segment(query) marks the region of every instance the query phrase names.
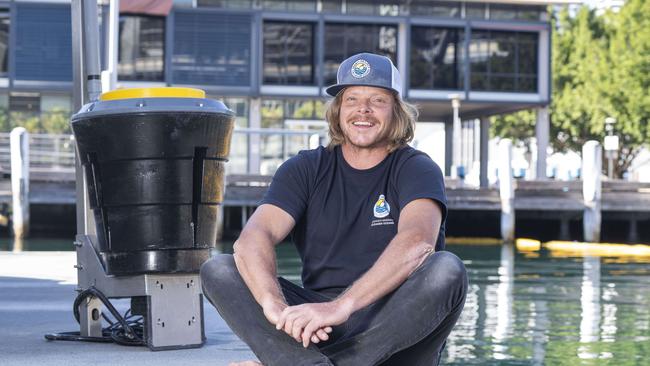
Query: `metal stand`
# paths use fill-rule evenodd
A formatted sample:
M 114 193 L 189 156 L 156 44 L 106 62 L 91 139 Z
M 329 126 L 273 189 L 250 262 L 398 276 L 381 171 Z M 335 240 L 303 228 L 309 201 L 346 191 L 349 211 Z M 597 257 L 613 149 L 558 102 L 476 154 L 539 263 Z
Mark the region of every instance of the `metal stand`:
M 110 298 L 146 298 L 146 309 L 143 314 L 145 325 L 145 338 L 147 346 L 153 351 L 169 349 L 192 348 L 201 347 L 205 340 L 203 322 L 203 305 L 200 278 L 197 274 L 148 274 L 133 276 L 114 277 L 106 275 L 99 256 L 93 244 L 93 237 L 86 235 L 77 235 L 76 244 L 79 292 L 93 286 Z M 100 337 L 102 332 L 101 319 L 101 302 L 95 298 L 91 298 L 80 305 L 80 320 L 81 336 Z

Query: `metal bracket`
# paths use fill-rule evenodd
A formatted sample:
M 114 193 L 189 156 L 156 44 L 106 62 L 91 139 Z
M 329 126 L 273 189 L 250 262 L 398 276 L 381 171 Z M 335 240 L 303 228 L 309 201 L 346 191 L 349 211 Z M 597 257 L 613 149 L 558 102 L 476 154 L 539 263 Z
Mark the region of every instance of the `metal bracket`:
M 203 319 L 203 305 L 200 278 L 197 274 L 148 274 L 132 276 L 107 276 L 93 244 L 93 237 L 85 235 L 78 235 L 75 243 L 77 254 L 78 283 L 80 292 L 93 286 L 109 298 L 126 298 L 143 296 L 147 297 L 147 313 L 145 317 L 145 340 L 150 350 L 159 350 L 201 347 L 205 341 Z M 91 298 L 80 305 L 80 325 L 82 335 L 101 336 L 101 302 L 95 298 Z

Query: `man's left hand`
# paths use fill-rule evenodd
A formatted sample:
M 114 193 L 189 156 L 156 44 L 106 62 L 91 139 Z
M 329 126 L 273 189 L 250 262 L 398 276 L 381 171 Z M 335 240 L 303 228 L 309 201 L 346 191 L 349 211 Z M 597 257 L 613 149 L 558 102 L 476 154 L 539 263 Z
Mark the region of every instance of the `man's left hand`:
M 332 301 L 333 302 L 315 303 L 308 303 L 295 306 L 291 306 L 284 309 L 276 325 L 277 330 L 282 329 L 298 342 L 302 342 L 304 347 L 308 347 L 313 336 L 318 336 L 317 331 L 341 324 L 348 320 L 352 312 L 350 306 L 347 306 L 340 302 Z

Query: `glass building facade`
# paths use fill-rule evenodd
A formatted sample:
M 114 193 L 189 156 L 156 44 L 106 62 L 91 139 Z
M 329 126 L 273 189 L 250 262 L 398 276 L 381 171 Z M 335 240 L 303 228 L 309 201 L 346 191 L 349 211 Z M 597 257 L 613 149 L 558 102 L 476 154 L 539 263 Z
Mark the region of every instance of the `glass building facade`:
M 508 1 L 484 2 L 401 0 L 372 1 L 368 0 L 174 0 L 169 14 L 121 14 L 119 24 L 118 87 L 151 85 L 186 86 L 204 89 L 212 97 L 222 99 L 237 114 L 237 125 L 229 168 L 232 173 L 257 173 L 272 174 L 281 162 L 314 142 L 314 132 L 323 137 L 325 104 L 329 98 L 323 90 L 336 82 L 336 72 L 341 61 L 355 53 L 372 52 L 388 56 L 400 70 L 404 80 L 404 98 L 420 106 L 420 121 L 449 123 L 451 116 L 449 94 L 461 95 L 464 118 L 473 118 L 549 104 L 550 27 L 544 7 Z M 0 4 L 0 109 L 23 115 L 70 112 L 72 72 L 70 4 L 43 0 Z M 107 28 L 102 27 L 102 37 L 107 37 Z M 104 18 L 108 11 L 105 6 L 101 12 Z

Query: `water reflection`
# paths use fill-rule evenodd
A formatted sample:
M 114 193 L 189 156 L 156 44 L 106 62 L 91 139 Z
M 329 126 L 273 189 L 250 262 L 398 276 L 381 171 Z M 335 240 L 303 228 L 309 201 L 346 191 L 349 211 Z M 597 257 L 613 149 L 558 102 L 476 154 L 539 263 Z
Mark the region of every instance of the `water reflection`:
M 583 259 L 583 272 L 581 288 L 581 305 L 580 342 L 588 344 L 599 340 L 600 310 L 600 272 L 601 268 L 600 261 L 600 257 L 590 257 L 588 256 Z M 598 354 L 591 352 L 589 345 L 581 345 L 578 349 L 578 357 L 584 359 L 597 358 Z

